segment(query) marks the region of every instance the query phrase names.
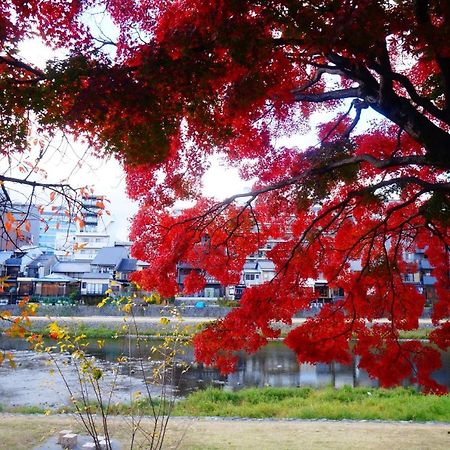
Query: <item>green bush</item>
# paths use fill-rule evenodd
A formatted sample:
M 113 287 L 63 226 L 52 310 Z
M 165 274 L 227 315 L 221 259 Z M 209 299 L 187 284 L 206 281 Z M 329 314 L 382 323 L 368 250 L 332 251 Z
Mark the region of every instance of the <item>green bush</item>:
M 235 392 L 227 392 L 211 388 L 193 393 L 177 404 L 176 414 L 200 416 L 226 416 L 264 418 L 290 418 L 313 419 L 325 418 L 329 419 L 386 420 L 441 421 L 450 422 L 450 396 L 425 395 L 411 388 L 378 389 L 361 387 L 357 388 L 345 387 L 340 389 L 328 388 L 317 389 L 307 388 L 261 388 L 245 389 Z

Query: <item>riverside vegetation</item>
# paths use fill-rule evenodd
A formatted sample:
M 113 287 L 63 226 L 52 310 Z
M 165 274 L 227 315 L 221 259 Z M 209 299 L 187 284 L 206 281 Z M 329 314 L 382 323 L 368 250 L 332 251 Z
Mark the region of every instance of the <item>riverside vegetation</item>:
M 83 324 L 79 324 L 75 326 L 69 326 L 67 327 L 71 334 L 77 335 L 82 334 L 88 339 L 113 339 L 128 334 L 121 327 L 115 328 L 110 328 L 102 326 L 93 327 Z M 429 334 L 435 329 L 432 326 L 427 328 L 421 328 L 414 330 L 402 331 L 398 334 L 400 339 L 428 339 Z M 172 330 L 163 330 L 156 328 L 152 329 L 150 328 L 145 330 L 139 331 L 141 335 L 150 337 L 157 336 L 164 336 L 170 334 Z M 186 326 L 179 333 L 189 338 L 199 331 L 203 324 L 198 324 L 195 326 L 190 327 Z M 48 326 L 43 328 L 32 328 L 30 332 L 40 334 L 45 337 L 49 337 L 49 330 Z M 283 336 L 287 333 L 282 332 L 281 336 Z
M 412 421 L 423 422 L 429 421 L 440 422 L 450 422 L 450 396 L 425 395 L 412 388 L 399 388 L 389 389 L 360 387 L 356 388 L 346 386 L 340 389 L 328 388 L 315 389 L 306 387 L 302 388 L 253 388 L 232 392 L 211 388 L 193 393 L 177 402 L 172 412 L 172 416 L 191 416 L 206 417 L 210 416 L 271 419 L 332 419 Z M 112 404 L 109 410 L 109 415 L 126 415 L 130 413 L 130 406 L 125 404 Z M 35 407 L 22 407 L 0 411 L 33 414 L 50 413 L 43 409 Z M 151 414 L 153 405 L 143 399 L 138 406 L 142 414 Z M 56 413 L 72 411 L 66 408 L 52 411 Z

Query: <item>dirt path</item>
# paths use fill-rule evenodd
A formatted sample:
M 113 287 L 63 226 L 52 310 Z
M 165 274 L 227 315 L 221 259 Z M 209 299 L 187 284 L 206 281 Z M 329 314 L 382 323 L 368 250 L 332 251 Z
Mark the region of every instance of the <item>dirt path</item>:
M 450 424 L 354 421 L 326 421 L 280 420 L 246 420 L 207 418 L 175 418 L 170 420 L 165 448 L 176 448 L 189 450 L 200 449 L 216 450 L 235 449 L 249 450 L 346 449 L 370 450 L 375 449 L 403 450 L 446 449 L 450 448 Z M 40 444 L 59 430 L 68 427 L 82 431 L 73 416 L 41 416 L 0 414 L 0 449 L 17 450 L 28 450 Z M 126 444 L 129 426 L 124 418 L 111 418 L 112 434 L 124 444 L 124 449 L 129 448 Z

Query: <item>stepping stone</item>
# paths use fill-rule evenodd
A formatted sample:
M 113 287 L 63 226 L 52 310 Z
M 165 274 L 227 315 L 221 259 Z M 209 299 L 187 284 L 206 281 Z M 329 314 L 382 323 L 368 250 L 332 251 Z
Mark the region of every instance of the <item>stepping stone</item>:
M 60 445 L 65 449 L 73 449 L 76 447 L 77 443 L 77 434 L 73 433 L 70 433 L 63 435 L 60 441 Z
M 73 433 L 73 431 L 71 430 L 61 430 L 58 434 L 57 443 L 60 444 L 61 444 L 61 440 L 64 435 Z

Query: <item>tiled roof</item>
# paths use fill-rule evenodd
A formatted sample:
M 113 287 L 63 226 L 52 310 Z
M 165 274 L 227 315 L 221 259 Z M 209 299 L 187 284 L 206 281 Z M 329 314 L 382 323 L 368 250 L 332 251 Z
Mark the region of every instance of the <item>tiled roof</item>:
M 81 273 L 90 271 L 90 263 L 86 262 L 66 261 L 57 263 L 52 270 L 53 273 Z
M 36 268 L 43 264 L 55 258 L 54 255 L 42 254 L 35 259 L 29 264 L 28 265 L 29 268 Z
M 433 268 L 430 263 L 428 259 L 424 258 L 419 261 L 419 265 L 421 269 L 431 269 Z
M 426 285 L 434 285 L 436 282 L 437 281 L 435 277 L 429 276 L 424 276 L 423 279 L 423 284 Z
M 244 263 L 243 269 L 246 270 L 256 270 L 257 268 L 257 263 L 248 261 Z
M 70 277 L 58 274 L 53 273 L 41 278 L 37 280 L 41 282 L 43 281 L 56 282 L 74 282 L 78 281 L 77 279 Z
M 137 267 L 137 260 L 132 258 L 125 258 L 123 259 L 122 259 L 117 268 L 118 273 L 119 272 L 131 272 L 136 271 Z
M 20 266 L 22 261 L 22 258 L 10 258 L 6 260 L 4 264 L 7 266 Z
M 0 251 L 0 264 L 2 264 L 12 256 L 13 252 L 9 251 Z
M 109 266 L 117 267 L 120 263 L 123 258 L 127 258 L 128 254 L 127 248 L 123 247 L 104 247 L 99 250 L 96 256 L 92 261 L 92 265 L 96 265 Z
M 86 272 L 88 273 L 84 273 L 80 278 L 84 280 L 85 279 L 106 279 L 104 280 L 112 279 L 112 274 L 108 273 L 98 273 Z
M 262 260 L 258 261 L 258 268 L 264 270 L 274 270 L 275 268 L 275 264 L 270 260 Z

